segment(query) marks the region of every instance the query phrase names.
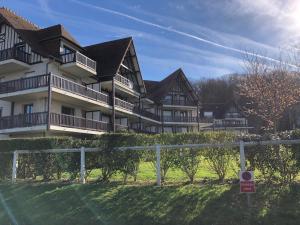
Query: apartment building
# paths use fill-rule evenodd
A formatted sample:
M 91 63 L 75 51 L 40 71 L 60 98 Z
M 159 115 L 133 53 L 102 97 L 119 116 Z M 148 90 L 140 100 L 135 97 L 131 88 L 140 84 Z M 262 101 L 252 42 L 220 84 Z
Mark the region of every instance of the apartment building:
M 253 127 L 248 124 L 248 120 L 247 119 L 241 112 L 238 108 L 236 104 L 232 103 L 210 103 L 208 104 L 203 104 L 201 109 L 200 116 L 201 120 L 203 121 L 205 120 L 209 122 L 207 127 L 206 125 L 205 130 L 223 130 L 232 131 L 240 133 L 248 133 Z
M 153 101 L 158 109 L 158 113 L 160 113 L 161 121 L 161 132 L 193 132 L 200 131 L 205 124 L 203 121 L 200 121 L 199 114 L 199 100 L 187 78 L 182 70 L 178 69 L 164 79 L 160 81 L 153 81 L 145 80 L 145 83 L 147 91 L 147 98 Z
M 0 129 L 0 136 L 5 137 L 11 137 L 57 135 L 77 135 L 100 134 L 125 130 L 150 133 L 171 132 L 187 132 L 198 131 L 207 124 L 202 122 L 199 117 L 199 101 L 181 68 L 161 81 L 144 81 L 140 69 L 137 56 L 132 38 L 126 38 L 88 46 L 81 46 L 71 34 L 61 25 L 57 25 L 45 28 L 40 28 L 6 8 L 0 8 Z

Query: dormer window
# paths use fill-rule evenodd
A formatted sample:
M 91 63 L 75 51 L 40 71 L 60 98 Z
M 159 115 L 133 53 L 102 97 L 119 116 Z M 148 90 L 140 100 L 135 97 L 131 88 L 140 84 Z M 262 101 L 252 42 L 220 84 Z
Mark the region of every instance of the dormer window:
M 75 52 L 74 50 L 64 45 L 60 50 L 60 54 L 67 54 Z

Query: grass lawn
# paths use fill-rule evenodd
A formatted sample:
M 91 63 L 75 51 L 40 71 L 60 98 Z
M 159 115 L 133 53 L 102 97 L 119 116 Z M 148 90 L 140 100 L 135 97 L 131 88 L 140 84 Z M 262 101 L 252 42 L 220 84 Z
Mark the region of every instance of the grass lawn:
M 15 185 L 7 184 L 0 184 L 0 225 L 11 225 L 13 218 L 20 225 L 91 225 L 97 224 L 104 225 L 155 225 L 159 224 L 182 225 L 194 225 L 199 224 L 212 225 L 246 225 L 260 224 L 285 225 L 300 224 L 300 185 L 282 188 L 278 187 L 269 188 L 263 185 L 258 186 L 257 193 L 252 195 L 252 208 L 248 209 L 245 200 L 247 196 L 239 194 L 239 185 L 220 184 L 208 185 L 203 186 L 198 184 L 191 185 L 165 186 L 160 188 L 149 185 L 122 185 L 117 183 L 103 184 L 90 183 L 85 185 L 56 183 L 52 184 L 43 184 L 39 183 L 27 184 L 20 183 Z
M 149 162 L 141 162 L 139 169 L 139 171 L 137 177 L 137 181 L 140 182 L 144 183 L 155 182 L 156 180 L 156 170 L 153 163 Z M 201 163 L 197 173 L 195 177 L 195 180 L 203 180 L 204 178 L 209 179 L 217 179 L 217 175 L 213 173 L 213 172 L 210 168 L 207 162 L 203 160 Z M 178 168 L 170 168 L 167 174 L 166 181 L 167 182 L 179 182 L 183 183 L 188 181 L 189 180 L 185 173 L 180 169 Z M 238 175 L 239 168 L 233 164 L 233 165 L 228 171 L 228 175 L 225 177 L 230 179 L 234 178 L 237 178 L 237 173 Z M 100 174 L 100 169 L 94 169 L 89 175 L 88 180 L 90 181 L 94 181 L 98 179 Z M 119 173 L 113 176 L 111 180 L 116 181 L 121 181 L 123 180 L 122 175 Z M 133 181 L 133 177 L 129 177 L 128 181 Z M 66 178 L 68 177 L 67 175 Z

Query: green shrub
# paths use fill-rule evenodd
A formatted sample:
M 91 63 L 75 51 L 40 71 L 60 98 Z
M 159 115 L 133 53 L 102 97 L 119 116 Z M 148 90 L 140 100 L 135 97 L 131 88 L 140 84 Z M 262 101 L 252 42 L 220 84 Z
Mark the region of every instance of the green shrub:
M 87 147 L 98 148 L 100 152 L 90 153 L 86 153 L 86 164 L 87 174 L 96 169 L 100 169 L 101 173 L 98 180 L 109 181 L 112 175 L 118 173 L 122 173 L 125 183 L 131 175 L 135 180 L 142 160 L 156 164 L 156 158 L 155 151 L 138 151 L 132 150 L 118 151 L 114 148 L 120 147 L 156 145 L 154 144 L 167 145 L 196 144 L 203 143 L 228 142 L 239 140 L 251 141 L 281 139 L 291 139 L 300 138 L 300 131 L 294 131 L 292 132 L 285 132 L 278 134 L 260 136 L 254 135 L 248 135 L 237 137 L 233 133 L 219 132 L 210 132 L 166 134 L 149 135 L 145 134 L 125 133 L 107 134 L 100 136 L 94 136 L 87 139 L 82 139 L 67 137 L 55 137 L 23 139 L 0 140 L 0 157 L 1 161 L 0 168 L 0 179 L 6 179 L 11 177 L 12 158 L 12 154 L 1 154 L 1 152 L 11 152 L 15 150 L 39 150 L 61 148 L 74 148 Z M 161 148 L 161 173 L 162 181 L 164 181 L 170 168 L 180 168 L 187 176 L 192 183 L 202 161 L 204 158 L 210 167 L 211 171 L 217 174 L 219 180 L 223 180 L 226 176 L 228 170 L 232 161 L 238 162 L 238 156 L 237 151 L 227 148 L 193 149 L 190 148 L 168 149 Z M 249 169 L 258 169 L 263 174 L 264 179 L 284 183 L 289 183 L 294 180 L 299 171 L 300 159 L 300 145 L 293 145 L 289 147 L 261 147 L 263 146 L 246 147 L 246 157 Z M 77 179 L 80 171 L 80 153 L 63 153 L 53 154 L 46 153 L 19 155 L 18 178 L 35 179 L 41 176 L 44 180 L 61 179 L 63 173 L 69 173 L 71 179 Z
M 11 154 L 0 154 L 0 180 L 3 180 L 10 179 L 12 174 L 12 163 L 13 155 Z
M 186 174 L 190 181 L 190 183 L 193 183 L 194 182 L 194 178 L 199 168 L 201 160 L 200 153 L 199 149 L 183 148 L 179 150 L 181 151 L 180 152 L 179 157 L 178 164 L 184 173 Z

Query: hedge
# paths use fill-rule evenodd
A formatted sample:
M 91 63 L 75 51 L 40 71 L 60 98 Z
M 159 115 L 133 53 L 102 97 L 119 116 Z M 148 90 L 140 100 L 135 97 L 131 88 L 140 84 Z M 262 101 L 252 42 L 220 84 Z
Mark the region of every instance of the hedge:
M 0 179 L 8 179 L 11 175 L 12 154 L 1 154 L 1 152 L 10 152 L 16 150 L 40 150 L 60 148 L 69 148 L 90 147 L 99 148 L 99 152 L 95 153 L 86 153 L 86 164 L 87 174 L 96 169 L 100 169 L 101 173 L 97 179 L 108 182 L 114 173 L 122 173 L 125 183 L 129 175 L 136 178 L 141 160 L 155 163 L 156 157 L 154 151 L 115 151 L 114 147 L 137 146 L 144 146 L 158 144 L 164 145 L 183 144 L 211 143 L 216 142 L 228 142 L 242 140 L 246 141 L 282 139 L 293 139 L 300 138 L 300 131 L 294 131 L 263 136 L 251 135 L 239 136 L 233 133 L 223 132 L 212 132 L 165 134 L 149 135 L 145 134 L 125 133 L 107 134 L 100 136 L 94 136 L 88 139 L 83 139 L 68 137 L 55 137 L 24 139 L 20 139 L 0 140 L 0 158 L 1 162 L 0 167 Z M 196 149 L 182 148 L 175 151 L 171 149 L 162 149 L 161 154 L 161 171 L 163 182 L 170 168 L 180 168 L 193 183 L 194 177 L 201 163 L 206 160 L 210 167 L 211 171 L 217 175 L 220 181 L 223 181 L 232 162 L 238 163 L 238 151 L 233 151 L 227 148 L 209 148 L 199 151 Z M 300 169 L 300 150 L 298 145 L 291 146 L 258 146 L 246 148 L 247 168 L 253 170 L 257 169 L 261 172 L 265 180 L 286 183 L 290 183 L 294 181 Z M 62 153 L 58 154 L 43 153 L 39 154 L 28 154 L 19 156 L 18 178 L 31 179 L 35 179 L 40 176 L 43 180 L 60 179 L 63 173 L 67 172 L 71 175 L 71 179 L 75 179 L 79 177 L 80 161 L 80 154 L 76 153 Z

